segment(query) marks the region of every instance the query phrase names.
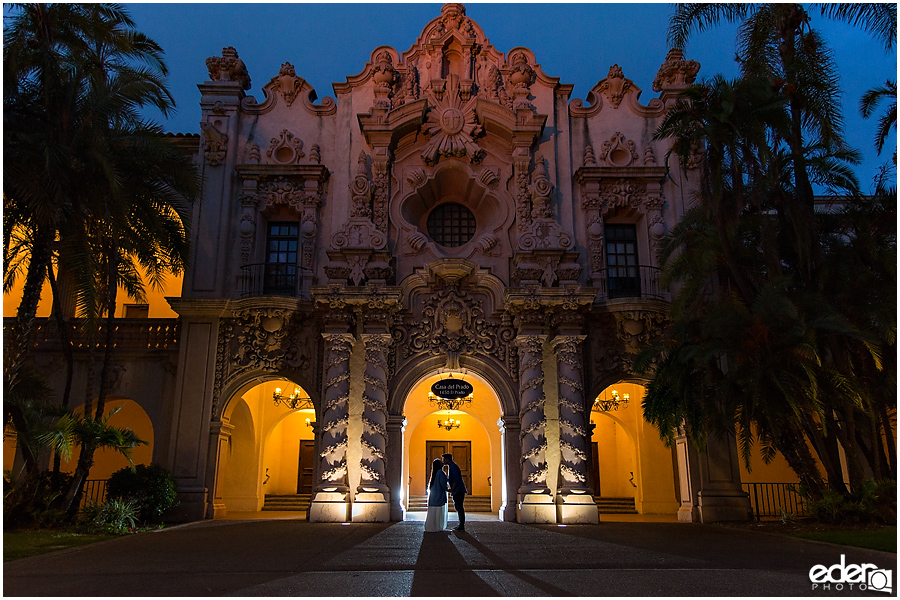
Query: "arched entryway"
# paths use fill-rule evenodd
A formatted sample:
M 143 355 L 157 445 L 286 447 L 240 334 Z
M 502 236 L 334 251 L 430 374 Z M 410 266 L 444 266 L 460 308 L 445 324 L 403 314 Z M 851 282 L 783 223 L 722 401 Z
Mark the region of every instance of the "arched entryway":
M 591 439 L 591 477 L 601 513 L 635 512 L 641 514 L 677 514 L 678 506 L 676 492 L 672 450 L 662 442 L 656 429 L 643 419 L 641 409 L 645 390 L 641 384 L 620 381 L 603 389 L 595 399 L 591 413 L 592 434 Z
M 307 509 L 315 478 L 316 459 L 314 432 L 316 417 L 311 401 L 296 409 L 275 401 L 276 391 L 284 398 L 295 392 L 301 398 L 310 398 L 305 389 L 289 379 L 273 378 L 262 382 L 256 380 L 243 386 L 232 394 L 222 413 L 216 464 L 213 516 L 219 518 L 232 514 L 265 510 L 285 510 L 297 512 Z
M 403 480 L 405 506 L 409 511 L 423 510 L 430 460 L 443 452 L 451 452 L 464 473 L 470 495 L 466 502 L 467 512 L 486 512 L 498 514 L 503 503 L 503 470 L 502 453 L 503 437 L 498 422 L 501 416 L 500 401 L 493 388 L 484 378 L 463 370 L 452 372 L 453 378 L 462 379 L 472 384 L 474 397 L 471 403 L 456 411 L 442 410 L 428 399 L 428 393 L 435 382 L 450 377 L 450 372 L 435 372 L 421 379 L 413 386 L 404 403 L 404 415 L 407 420 L 403 438 Z M 451 418 L 459 422 L 459 426 L 449 430 L 438 425 L 438 421 L 445 421 Z

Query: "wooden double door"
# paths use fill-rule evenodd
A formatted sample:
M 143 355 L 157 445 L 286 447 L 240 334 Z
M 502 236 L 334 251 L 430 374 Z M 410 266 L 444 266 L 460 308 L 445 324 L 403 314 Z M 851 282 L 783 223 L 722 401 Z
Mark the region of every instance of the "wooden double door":
M 460 468 L 463 480 L 470 495 L 473 491 L 471 477 L 471 441 L 426 441 L 426 462 L 425 479 L 426 487 L 430 479 L 433 459 L 440 459 L 444 453 L 449 453 L 453 455 L 453 460 Z
M 313 472 L 315 461 L 315 442 L 312 440 L 300 440 L 297 490 L 297 494 L 311 494 L 313 486 Z

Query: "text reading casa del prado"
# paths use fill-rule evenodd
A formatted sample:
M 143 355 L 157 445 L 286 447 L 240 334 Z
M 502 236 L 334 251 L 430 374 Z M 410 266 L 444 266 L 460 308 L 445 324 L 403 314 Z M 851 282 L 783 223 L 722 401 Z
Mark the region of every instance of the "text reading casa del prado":
M 701 65 L 673 51 L 663 58 L 649 95 L 616 66 L 607 66 L 585 100 L 571 98 L 572 86 L 545 72 L 528 48 L 496 49 L 461 4 L 446 4 L 406 51 L 375 47 L 360 73 L 334 85 L 334 97 L 319 100 L 298 66 L 286 62 L 263 88 L 263 100 L 245 95 L 251 77 L 234 47 L 208 59 L 209 80 L 201 84 L 201 136 L 187 136 L 204 176 L 202 199 L 194 208 L 191 267 L 184 277 L 182 296 L 167 299 L 180 318 L 176 368 L 159 372 L 172 382 L 154 414 L 155 459 L 172 470 L 178 483 L 181 519 L 199 519 L 261 509 L 269 496 L 307 494 L 310 521 L 398 521 L 425 490 L 428 462 L 448 450 L 464 470 L 473 503 L 509 522 L 597 523 L 597 497 L 626 498 L 635 512 L 677 515 L 683 521 L 748 518 L 734 440 L 712 440 L 702 453 L 682 439 L 667 449 L 639 411 L 645 380 L 631 370 L 635 354 L 664 327 L 670 294 L 659 283 L 658 245 L 691 203 L 700 171 L 665 165 L 670 144 L 652 138 L 666 111 L 695 78 Z M 473 384 L 472 398 L 451 410 L 429 401 L 431 384 L 451 376 Z M 272 402 L 289 396 L 304 403 Z

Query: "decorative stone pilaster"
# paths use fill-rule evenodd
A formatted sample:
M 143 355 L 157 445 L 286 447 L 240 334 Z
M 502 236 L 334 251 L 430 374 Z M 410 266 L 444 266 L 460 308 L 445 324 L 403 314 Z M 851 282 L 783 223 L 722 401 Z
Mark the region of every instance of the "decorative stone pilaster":
M 406 487 L 403 480 L 403 435 L 407 421 L 403 415 L 389 415 L 386 425 L 388 439 L 387 443 L 386 472 L 387 481 L 390 488 L 390 521 L 403 521 L 405 517 L 405 510 L 403 504 L 404 491 Z
M 521 452 L 520 421 L 518 416 L 506 415 L 500 418 L 497 423 L 501 436 L 501 462 L 503 466 L 501 492 L 501 504 L 499 512 L 499 520 L 504 521 L 515 522 L 517 518 L 517 494 L 521 481 L 521 469 L 515 460 L 509 458 L 519 456 Z
M 560 465 L 557 504 L 557 517 L 559 523 L 598 523 L 598 512 L 588 486 L 586 441 L 587 435 L 585 413 L 581 345 L 586 336 L 558 334 L 551 342 L 557 361 L 561 461 Z
M 324 376 L 324 393 L 322 410 L 320 455 L 321 461 L 320 480 L 310 508 L 310 522 L 346 522 L 349 518 L 350 501 L 347 468 L 347 458 L 349 411 L 350 361 L 353 339 L 351 333 L 324 333 L 325 345 Z
M 387 522 L 390 518 L 390 491 L 386 483 L 387 414 L 388 374 L 387 355 L 392 338 L 390 334 L 364 334 L 362 336 L 365 349 L 366 367 L 364 376 L 365 388 L 363 395 L 363 412 L 362 416 L 363 432 L 361 437 L 362 455 L 360 466 L 361 476 L 352 510 L 353 522 Z
M 527 311 L 516 318 L 521 333 L 515 340 L 519 353 L 520 406 L 522 479 L 518 494 L 518 522 L 523 523 L 553 523 L 556 518 L 554 505 L 547 483 L 548 468 L 545 456 L 547 445 L 545 430 L 547 422 L 544 412 L 545 395 L 543 389 L 544 382 L 543 361 L 543 347 L 547 336 L 533 333 L 539 330 L 543 315 L 538 311 Z

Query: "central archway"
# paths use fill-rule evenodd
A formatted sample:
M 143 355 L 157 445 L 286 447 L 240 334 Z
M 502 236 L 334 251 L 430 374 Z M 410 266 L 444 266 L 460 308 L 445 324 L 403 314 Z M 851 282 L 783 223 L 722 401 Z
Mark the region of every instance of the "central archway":
M 408 511 L 424 510 L 424 504 L 430 460 L 443 451 L 450 451 L 463 470 L 470 491 L 466 506 L 468 512 L 488 512 L 499 515 L 504 498 L 503 434 L 499 424 L 502 414 L 499 395 L 488 381 L 475 373 L 463 369 L 452 372 L 453 378 L 462 379 L 472 384 L 474 398 L 471 404 L 458 411 L 448 412 L 429 402 L 428 393 L 435 382 L 450 375 L 449 371 L 435 370 L 419 379 L 404 399 L 403 412 L 407 420 L 403 442 L 403 481 L 405 506 Z M 459 427 L 449 430 L 439 427 L 437 421 L 451 417 L 461 422 Z

